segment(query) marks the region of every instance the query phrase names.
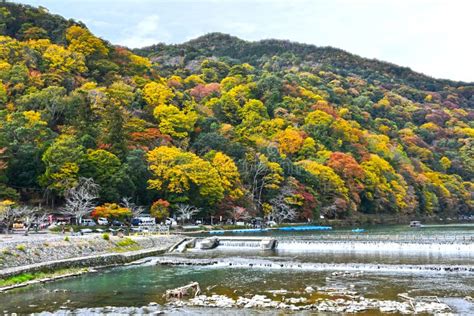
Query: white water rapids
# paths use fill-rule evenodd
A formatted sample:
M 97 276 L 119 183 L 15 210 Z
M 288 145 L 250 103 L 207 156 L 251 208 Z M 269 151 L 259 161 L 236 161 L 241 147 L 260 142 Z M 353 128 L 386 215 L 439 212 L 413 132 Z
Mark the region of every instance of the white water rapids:
M 181 266 L 199 266 L 205 268 L 235 268 L 254 269 L 277 270 L 321 271 L 344 271 L 348 273 L 355 272 L 399 273 L 418 274 L 434 273 L 437 274 L 451 273 L 460 274 L 470 274 L 474 273 L 474 265 L 424 264 L 383 264 L 361 263 L 321 263 L 277 260 L 253 258 L 230 257 L 226 258 L 210 259 L 204 259 L 168 256 L 166 257 L 156 257 L 144 259 L 136 262 L 136 264 L 146 266 L 162 265 Z

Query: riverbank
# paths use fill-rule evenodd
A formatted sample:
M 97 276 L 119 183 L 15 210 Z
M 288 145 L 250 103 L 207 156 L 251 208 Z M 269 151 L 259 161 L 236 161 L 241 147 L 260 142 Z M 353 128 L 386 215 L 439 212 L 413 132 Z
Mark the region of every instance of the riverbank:
M 162 254 L 183 238 L 175 235 L 139 236 L 121 237 L 98 234 L 84 236 L 75 236 L 53 235 L 37 237 L 31 234 L 28 238 L 23 237 L 1 238 L 0 243 L 0 278 L 4 279 L 10 277 L 24 273 L 43 271 L 53 271 L 58 269 L 84 267 L 107 266 L 126 263 L 146 257 Z

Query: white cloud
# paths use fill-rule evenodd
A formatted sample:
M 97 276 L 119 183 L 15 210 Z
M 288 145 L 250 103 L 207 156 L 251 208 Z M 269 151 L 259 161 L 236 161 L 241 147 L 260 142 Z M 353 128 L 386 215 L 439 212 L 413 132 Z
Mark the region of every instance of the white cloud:
M 140 21 L 134 25 L 125 29 L 122 33 L 123 37 L 118 39 L 118 44 L 124 45 L 131 48 L 138 48 L 143 47 L 162 42 L 168 42 L 171 38 L 171 34 L 161 25 L 159 16 L 155 14 L 147 16 Z

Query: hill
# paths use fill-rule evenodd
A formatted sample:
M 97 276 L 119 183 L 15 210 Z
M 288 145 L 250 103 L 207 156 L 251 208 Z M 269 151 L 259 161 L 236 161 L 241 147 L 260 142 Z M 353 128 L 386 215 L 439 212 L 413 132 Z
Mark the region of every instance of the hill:
M 457 87 L 464 86 L 474 87 L 474 83 L 457 82 L 448 80 L 435 79 L 413 71 L 409 68 L 373 59 L 367 59 L 344 51 L 340 49 L 329 47 L 319 47 L 312 45 L 297 43 L 284 40 L 276 40 L 272 39 L 253 42 L 245 41 L 230 35 L 219 33 L 211 33 L 185 43 L 176 45 L 159 44 L 134 50 L 138 53 L 152 58 L 165 59 L 170 56 L 184 55 L 187 61 L 197 57 L 209 57 L 213 56 L 229 58 L 242 63 L 248 63 L 257 67 L 263 66 L 269 58 L 276 56 L 288 59 L 288 66 L 296 66 L 309 68 L 318 67 L 322 70 L 331 71 L 343 75 L 358 75 L 371 83 L 375 82 L 391 84 L 407 84 L 415 88 L 429 90 L 440 90 L 447 86 Z
M 81 23 L 50 14 L 46 9 L 7 3 L 0 3 L 0 199 L 22 203 L 61 206 L 74 189 L 91 181 L 98 185 L 95 213 L 118 217 L 126 215 L 128 204 L 118 205 L 124 196 L 149 208 L 156 217 L 163 218 L 188 204 L 198 208 L 199 215 L 238 219 L 253 216 L 264 216 L 279 221 L 317 219 L 321 213 L 329 218 L 355 218 L 365 214 L 390 214 L 400 216 L 450 216 L 473 213 L 474 137 L 474 84 L 435 79 L 389 63 L 361 58 L 338 49 L 273 40 L 249 42 L 224 34 L 212 33 L 180 45 L 161 44 L 133 51 L 114 45 L 95 36 Z

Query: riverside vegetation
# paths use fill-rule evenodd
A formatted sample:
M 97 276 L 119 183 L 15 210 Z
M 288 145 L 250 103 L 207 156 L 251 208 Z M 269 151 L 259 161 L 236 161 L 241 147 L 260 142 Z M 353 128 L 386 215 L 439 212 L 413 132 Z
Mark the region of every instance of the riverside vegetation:
M 328 218 L 352 218 L 362 214 L 432 215 L 443 218 L 473 213 L 474 139 L 474 84 L 435 79 L 389 63 L 365 59 L 337 49 L 273 40 L 247 42 L 225 34 L 209 34 L 180 45 L 161 44 L 133 51 L 98 38 L 82 23 L 51 14 L 44 8 L 1 2 L 0 7 L 0 198 L 0 214 L 22 204 L 39 204 L 52 207 L 61 206 L 71 191 L 84 181 L 92 181 L 98 193 L 93 196 L 96 215 L 117 218 L 131 215 L 128 208 L 118 204 L 123 197 L 130 197 L 135 204 L 149 206 L 153 215 L 161 220 L 177 210 L 180 204 L 193 204 L 194 208 L 187 214 L 205 217 L 243 219 L 253 216 L 265 216 L 277 221 L 311 220 L 322 215 Z

